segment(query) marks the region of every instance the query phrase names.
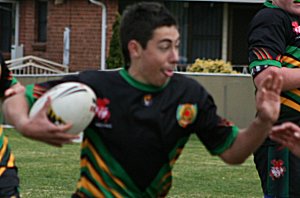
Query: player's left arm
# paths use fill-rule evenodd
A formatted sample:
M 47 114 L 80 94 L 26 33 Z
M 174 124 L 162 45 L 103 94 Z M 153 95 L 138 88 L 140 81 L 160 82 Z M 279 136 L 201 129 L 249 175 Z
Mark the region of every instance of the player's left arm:
M 220 156 L 224 161 L 230 164 L 239 164 L 244 162 L 263 142 L 267 137 L 273 126 L 273 125 L 277 120 L 279 115 L 280 109 L 280 94 L 282 87 L 283 81 L 281 76 L 277 73 L 273 73 L 272 75 L 267 76 L 257 90 L 256 97 L 256 108 L 258 113 L 256 117 L 248 127 L 240 130 L 236 138 L 231 147 L 224 151 Z

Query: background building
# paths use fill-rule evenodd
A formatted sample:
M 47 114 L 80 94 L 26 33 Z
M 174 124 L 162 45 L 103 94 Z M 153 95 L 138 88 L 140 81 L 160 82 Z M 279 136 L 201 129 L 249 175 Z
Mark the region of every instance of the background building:
M 87 69 L 103 69 L 105 66 L 105 58 L 107 57 L 109 45 L 112 34 L 112 27 L 117 12 L 121 13 L 127 5 L 138 1 L 132 0 L 103 0 L 101 1 L 89 0 L 0 0 L 0 51 L 4 52 L 5 57 L 8 59 L 31 55 L 40 57 L 60 63 L 69 65 L 71 71 L 79 71 Z M 221 59 L 232 62 L 235 65 L 247 65 L 247 27 L 252 17 L 261 6 L 264 0 L 243 0 L 183 1 L 162 1 L 174 14 L 177 17 L 180 24 L 181 38 L 181 46 L 180 50 L 182 63 L 191 63 L 197 58 L 202 58 Z

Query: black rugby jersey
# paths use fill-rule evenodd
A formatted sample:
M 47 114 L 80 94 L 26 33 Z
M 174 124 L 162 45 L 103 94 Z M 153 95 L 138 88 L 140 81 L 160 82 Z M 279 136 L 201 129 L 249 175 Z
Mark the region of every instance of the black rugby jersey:
M 279 67 L 298 68 L 300 67 L 300 17 L 289 14 L 283 10 L 273 5 L 270 0 L 265 3 L 265 8 L 259 11 L 252 20 L 250 24 L 248 41 L 249 43 L 249 60 L 250 64 L 249 67 L 252 74 L 256 74 L 263 70 L 267 66 L 271 65 Z M 286 91 L 281 94 L 281 113 L 279 119 L 280 123 L 287 120 L 294 121 L 300 121 L 300 86 L 298 89 Z
M 251 22 L 248 36 L 250 69 L 254 78 L 260 72 L 267 67 L 271 66 L 293 68 L 299 68 L 300 64 L 300 17 L 289 14 L 280 8 L 273 5 L 271 1 L 267 0 L 264 4 L 264 6 L 255 16 Z M 280 149 L 281 146 L 267 138 L 263 145 L 254 153 L 254 161 L 259 174 L 263 191 L 266 196 L 271 197 L 300 197 L 300 173 L 299 169 L 300 163 L 300 159 L 296 157 L 286 149 Z M 292 90 L 281 92 L 281 110 L 278 122 L 291 121 L 300 124 L 300 85 L 299 88 Z
M 173 165 L 181 153 L 185 144 L 192 133 L 196 133 L 199 138 L 210 152 L 215 155 L 220 154 L 233 144 L 239 129 L 220 117 L 216 113 L 216 107 L 212 98 L 200 84 L 194 80 L 176 73 L 164 87 L 156 87 L 142 84 L 130 77 L 126 70 L 117 71 L 86 71 L 74 76 L 68 76 L 59 80 L 27 86 L 27 96 L 30 106 L 44 92 L 55 85 L 67 81 L 78 81 L 86 84 L 92 88 L 97 96 L 97 106 L 94 119 L 84 132 L 84 136 L 81 148 L 81 175 L 77 187 L 77 196 L 82 197 L 162 197 L 166 195 L 171 187 L 172 177 L 171 172 Z

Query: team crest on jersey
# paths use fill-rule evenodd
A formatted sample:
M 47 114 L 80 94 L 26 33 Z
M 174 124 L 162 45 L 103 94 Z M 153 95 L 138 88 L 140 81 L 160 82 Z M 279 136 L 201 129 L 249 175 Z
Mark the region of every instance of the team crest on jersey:
M 188 125 L 193 123 L 197 115 L 197 106 L 194 104 L 180 104 L 177 109 L 177 113 L 176 117 L 179 125 L 184 128 L 186 128 Z
M 293 21 L 292 24 L 293 30 L 297 35 L 300 34 L 300 27 L 297 21 Z
M 284 176 L 284 172 L 286 172 L 286 167 L 284 165 L 284 161 L 282 160 L 272 160 L 271 162 L 272 166 L 270 170 L 270 174 L 269 174 L 273 181 L 274 180 L 278 179 Z
M 148 94 L 144 96 L 144 105 L 146 106 L 150 106 L 152 104 L 152 100 L 153 98 L 151 94 Z
M 101 122 L 95 124 L 99 127 L 110 128 L 111 128 L 111 124 L 108 123 L 109 120 L 111 116 L 111 113 L 108 107 L 107 107 L 110 103 L 109 99 L 105 98 L 101 99 L 102 98 L 98 98 L 96 104 L 95 112 L 96 116 L 100 121 Z

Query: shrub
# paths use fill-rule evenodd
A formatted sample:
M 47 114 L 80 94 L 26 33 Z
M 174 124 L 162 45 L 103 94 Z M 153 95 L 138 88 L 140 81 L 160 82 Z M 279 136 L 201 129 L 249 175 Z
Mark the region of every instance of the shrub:
M 123 66 L 124 65 L 124 61 L 123 57 L 122 52 L 120 41 L 120 37 L 119 33 L 120 23 L 121 18 L 119 13 L 117 13 L 115 23 L 114 21 L 113 28 L 113 32 L 112 37 L 110 42 L 109 55 L 106 61 L 107 67 L 109 69 L 118 68 Z
M 235 70 L 234 71 L 230 62 L 226 62 L 223 60 L 215 59 L 217 60 L 207 59 L 201 59 L 197 58 L 193 64 L 187 67 L 187 71 L 189 72 L 193 72 L 212 73 L 237 73 Z

